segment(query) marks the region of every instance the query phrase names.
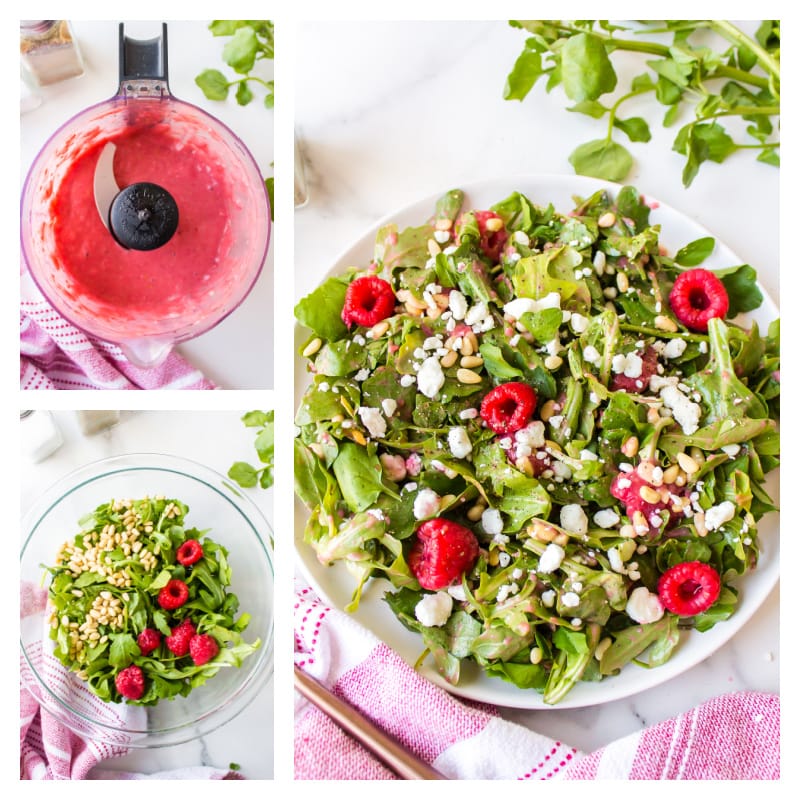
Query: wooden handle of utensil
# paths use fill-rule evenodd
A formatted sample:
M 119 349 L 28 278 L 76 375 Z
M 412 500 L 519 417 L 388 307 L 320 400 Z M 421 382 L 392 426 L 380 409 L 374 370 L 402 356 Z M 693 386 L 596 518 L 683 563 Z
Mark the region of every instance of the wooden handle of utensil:
M 331 718 L 344 730 L 360 742 L 401 778 L 415 780 L 444 780 L 446 777 L 401 746 L 353 708 L 336 696 L 319 682 L 295 666 L 295 687 L 305 697 Z

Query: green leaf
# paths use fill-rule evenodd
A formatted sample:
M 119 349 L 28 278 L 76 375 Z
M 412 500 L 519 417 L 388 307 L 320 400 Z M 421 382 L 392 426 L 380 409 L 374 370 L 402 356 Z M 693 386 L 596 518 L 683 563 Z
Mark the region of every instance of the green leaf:
M 589 34 L 582 33 L 568 38 L 561 50 L 561 76 L 564 89 L 568 97 L 574 101 L 595 100 L 603 94 L 613 91 L 617 83 L 617 76 L 603 44 L 599 38 Z
M 258 473 L 255 468 L 245 462 L 235 462 L 229 469 L 227 475 L 238 484 L 244 488 L 250 488 L 256 486 L 258 482 Z
M 763 300 L 763 295 L 757 285 L 757 274 L 755 269 L 748 265 L 742 265 L 732 272 L 721 276 L 722 281 L 728 294 L 729 302 L 729 310 L 727 315 L 730 319 L 740 313 L 745 313 L 759 308 Z
M 588 142 L 575 149 L 569 157 L 569 161 L 577 174 L 618 182 L 624 180 L 632 168 L 633 159 L 629 152 L 621 145 L 612 141 L 602 139 Z
M 615 118 L 614 126 L 624 132 L 632 142 L 648 142 L 651 138 L 651 132 L 648 124 L 642 117 L 633 117 L 626 119 Z
M 253 69 L 259 46 L 255 31 L 250 26 L 243 26 L 236 30 L 229 41 L 223 46 L 222 59 L 239 74 L 246 74 Z
M 711 255 L 715 246 L 715 239 L 712 237 L 703 237 L 690 243 L 678 250 L 674 258 L 675 262 L 680 265 L 686 267 L 693 267 L 700 264 Z
M 214 69 L 206 69 L 195 78 L 195 82 L 209 100 L 221 101 L 227 98 L 230 85 L 225 75 L 218 70 Z
M 247 82 L 245 81 L 239 83 L 236 92 L 236 101 L 240 106 L 244 106 L 250 103 L 253 98 L 253 94 Z
M 342 320 L 341 316 L 348 284 L 340 278 L 334 277 L 327 280 L 297 304 L 294 310 L 295 316 L 299 323 L 312 330 L 324 339 L 334 341 L 340 339 L 346 335 L 348 328 Z
M 366 449 L 351 442 L 345 442 L 340 449 L 339 454 L 333 464 L 333 471 L 339 484 L 343 498 L 351 510 L 355 512 L 364 511 L 373 504 L 384 489 L 381 482 L 382 468 L 377 456 L 369 454 Z
M 523 100 L 543 73 L 541 53 L 526 46 L 515 62 L 513 67 L 507 78 L 503 93 L 504 100 Z

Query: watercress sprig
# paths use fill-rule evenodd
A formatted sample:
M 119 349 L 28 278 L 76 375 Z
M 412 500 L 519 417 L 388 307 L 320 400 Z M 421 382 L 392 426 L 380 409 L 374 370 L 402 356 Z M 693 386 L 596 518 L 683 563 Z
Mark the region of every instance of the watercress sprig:
M 762 21 L 752 38 L 727 20 L 674 20 L 619 25 L 606 20 L 544 21 L 510 21 L 511 25 L 530 34 L 505 83 L 504 99 L 523 101 L 540 78 L 545 78 L 548 93 L 559 84 L 573 105 L 567 109 L 599 120 L 608 117 L 604 136 L 579 145 L 568 157 L 577 174 L 623 182 L 633 167 L 633 156 L 615 134 L 620 131 L 632 142 L 648 142 L 651 138 L 650 123 L 641 116 L 622 117 L 621 107 L 633 98 L 652 93 L 658 104 L 664 106 L 663 127 L 673 126 L 685 108 L 693 108 L 694 118 L 677 130 L 672 149 L 685 157 L 681 182 L 688 188 L 705 161 L 722 162 L 738 150 L 755 149 L 759 161 L 779 167 L 777 124 L 780 116 L 780 23 L 776 20 Z M 599 99 L 616 91 L 619 83 L 613 54 L 624 51 L 641 54 L 647 69 L 632 79 L 629 90 L 606 103 Z M 736 141 L 724 125 L 729 118 L 740 118 L 746 125 L 747 141 Z M 728 46 L 714 48 L 708 44 L 709 32 Z

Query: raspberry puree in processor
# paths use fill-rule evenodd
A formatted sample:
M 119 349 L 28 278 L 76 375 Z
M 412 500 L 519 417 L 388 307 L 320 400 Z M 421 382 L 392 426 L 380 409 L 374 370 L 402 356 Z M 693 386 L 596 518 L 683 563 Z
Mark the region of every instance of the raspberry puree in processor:
M 236 202 L 227 172 L 202 141 L 196 141 L 183 129 L 161 124 L 124 128 L 109 139 L 115 144 L 114 175 L 119 188 L 143 181 L 159 185 L 171 194 L 180 210 L 177 231 L 167 243 L 152 251 L 129 250 L 118 244 L 102 221 L 94 203 L 93 180 L 99 156 L 108 139 L 97 141 L 74 159 L 58 188 L 52 203 L 54 261 L 70 278 L 74 295 L 114 307 L 115 317 L 134 316 L 146 308 L 148 316 L 185 312 L 187 304 L 203 305 L 214 295 L 216 286 L 231 279 L 230 271 L 237 266 L 226 258 L 234 245 L 230 215 Z

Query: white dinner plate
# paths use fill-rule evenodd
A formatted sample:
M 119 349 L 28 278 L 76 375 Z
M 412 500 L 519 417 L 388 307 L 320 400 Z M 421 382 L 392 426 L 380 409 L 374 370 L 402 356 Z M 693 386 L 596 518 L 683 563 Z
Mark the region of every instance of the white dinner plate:
M 740 593 L 738 607 L 731 618 L 702 633 L 691 630 L 681 632 L 681 641 L 668 663 L 651 669 L 629 664 L 619 674 L 597 682 L 579 682 L 557 706 L 546 705 L 536 690 L 524 690 L 499 678 L 487 677 L 473 662 L 462 661 L 460 682 L 456 687 L 446 682 L 437 672 L 429 657 L 420 669 L 423 675 L 452 693 L 468 699 L 506 707 L 526 709 L 573 708 L 596 705 L 628 697 L 668 681 L 708 658 L 743 627 L 777 583 L 779 575 L 779 514 L 771 512 L 759 521 L 760 559 L 756 570 L 741 577 L 735 584 Z M 616 197 L 620 185 L 585 177 L 570 175 L 543 175 L 493 179 L 466 185 L 443 187 L 442 191 L 381 219 L 335 261 L 325 277 L 340 274 L 349 266 L 366 267 L 372 257 L 376 233 L 381 226 L 393 222 L 401 229 L 422 224 L 430 217 L 437 199 L 449 189 L 460 188 L 465 192 L 464 209 L 485 209 L 518 191 L 539 207 L 552 203 L 557 212 L 565 213 L 575 207 L 574 197 L 586 198 L 604 186 Z M 392 648 L 408 663 L 414 665 L 424 648 L 421 637 L 407 630 L 395 617 L 382 595 L 393 587 L 386 579 L 373 579 L 366 585 L 354 619 Z M 313 549 L 303 542 L 303 530 L 309 512 L 295 497 L 295 545 L 297 563 L 306 580 L 328 604 L 341 610 L 350 602 L 356 582 L 341 562 L 327 567 L 320 564 Z M 714 234 L 678 211 L 646 195 L 651 207 L 650 224 L 661 224 L 659 241 L 671 254 L 691 241 Z M 702 266 L 713 270 L 744 263 L 716 236 L 716 248 Z M 760 308 L 747 315 L 764 333 L 769 323 L 780 315 L 777 306 L 761 288 L 765 298 Z M 298 354 L 295 365 L 295 397 L 297 407 L 309 382 L 304 359 Z M 777 469 L 770 475 L 765 487 L 777 507 L 779 501 Z M 309 332 L 295 325 L 295 349 L 298 353 Z

